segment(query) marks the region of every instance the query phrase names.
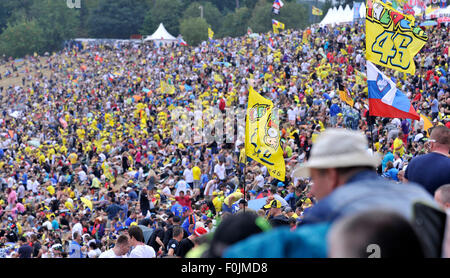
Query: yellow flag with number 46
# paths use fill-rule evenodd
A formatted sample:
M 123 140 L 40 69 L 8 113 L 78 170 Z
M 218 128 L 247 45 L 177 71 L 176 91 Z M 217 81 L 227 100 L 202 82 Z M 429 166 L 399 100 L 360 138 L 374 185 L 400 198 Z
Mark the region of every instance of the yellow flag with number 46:
M 419 27 L 414 27 L 414 17 L 410 15 L 406 15 L 399 12 L 394 9 L 388 4 L 375 0 L 368 0 L 366 11 L 366 56 L 367 60 L 379 65 L 403 72 L 413 74 L 415 73 L 415 66 L 413 58 L 427 42 L 428 38 L 424 31 Z
M 270 100 L 265 98 L 258 93 L 250 85 L 249 90 L 248 104 L 246 116 L 245 143 L 245 151 L 246 155 L 266 167 L 271 176 L 281 181 L 285 181 L 285 164 L 282 147 L 280 141 L 281 137 L 280 128 L 280 124 L 278 116 L 278 110 L 274 108 L 273 102 Z

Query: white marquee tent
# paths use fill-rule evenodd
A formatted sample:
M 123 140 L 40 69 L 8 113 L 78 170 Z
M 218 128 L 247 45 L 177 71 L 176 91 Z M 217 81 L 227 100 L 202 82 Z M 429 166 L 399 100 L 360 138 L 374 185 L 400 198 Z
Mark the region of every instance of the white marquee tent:
M 179 41 L 167 31 L 164 26 L 161 22 L 158 28 L 152 35 L 145 38 L 144 41 L 145 42 L 154 41 L 158 46 L 160 43 L 167 44 Z
M 330 8 L 325 16 L 319 24 L 320 25 L 336 24 L 353 22 L 354 18 L 354 8 L 350 8 L 350 6 L 346 4 L 345 10 L 342 6 Z M 359 13 L 359 17 L 361 18 L 365 18 L 366 8 L 364 2 L 360 5 Z

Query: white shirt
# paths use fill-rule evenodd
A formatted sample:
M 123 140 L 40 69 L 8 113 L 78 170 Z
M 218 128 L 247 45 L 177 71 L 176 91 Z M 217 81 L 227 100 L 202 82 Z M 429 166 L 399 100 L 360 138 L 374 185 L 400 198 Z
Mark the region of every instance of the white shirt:
M 156 254 L 154 250 L 151 246 L 145 245 L 137 245 L 131 252 L 129 256 L 129 258 L 155 258 L 156 256 Z
M 258 182 L 257 183 L 258 187 L 263 188 L 264 186 L 264 178 L 261 174 L 259 175 L 254 179 Z
M 88 257 L 91 258 L 97 258 L 102 254 L 100 250 L 101 249 L 96 248 L 98 249 L 92 250 L 91 249 L 88 253 Z
M 218 165 L 215 165 L 214 169 L 214 173 L 217 174 L 220 180 L 224 180 L 225 178 L 225 166 L 224 164 L 220 165 L 221 164 L 216 164 Z
M 193 176 L 192 169 L 186 168 L 184 171 L 183 175 L 186 182 L 187 183 L 193 183 Z
M 78 235 L 82 235 L 83 228 L 82 227 L 81 223 L 77 223 L 73 226 L 72 231 L 72 238 L 75 232 L 79 233 L 78 234 Z
M 48 220 L 44 222 L 43 225 L 44 226 L 46 227 L 48 231 L 52 231 L 53 229 L 53 227 L 50 221 L 48 221 Z
M 171 191 L 169 187 L 167 185 L 162 191 L 163 194 L 166 195 L 171 195 Z
M 104 252 L 100 254 L 99 258 L 126 258 L 126 254 L 125 256 L 118 256 L 114 253 L 113 249 L 111 249 L 109 250 Z
M 291 121 L 295 121 L 296 117 L 296 111 L 292 109 L 289 109 L 287 112 L 288 116 L 288 120 Z
M 79 172 L 78 175 L 80 182 L 84 182 L 87 178 L 87 175 L 86 174 L 83 170 Z

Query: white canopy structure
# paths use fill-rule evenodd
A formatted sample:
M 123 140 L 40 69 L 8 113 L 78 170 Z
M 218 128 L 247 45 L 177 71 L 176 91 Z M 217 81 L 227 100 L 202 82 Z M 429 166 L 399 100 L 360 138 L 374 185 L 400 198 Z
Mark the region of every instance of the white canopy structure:
M 344 19 L 343 17 L 344 22 L 352 22 L 353 20 L 353 9 L 350 9 L 350 6 L 347 4 L 344 10 Z
M 153 41 L 154 42 L 158 45 L 161 43 L 163 44 L 167 44 L 179 41 L 167 31 L 164 26 L 161 22 L 158 28 L 152 35 L 145 38 L 144 41 L 145 42 Z
M 362 4 L 361 4 L 359 12 L 360 18 L 365 18 L 366 16 L 366 9 L 365 4 L 363 1 Z
M 347 4 L 344 10 L 341 5 L 339 8 L 334 7 L 328 10 L 327 14 L 326 15 L 322 20 L 319 25 L 337 24 L 351 22 L 354 20 L 354 7 L 352 8 L 348 5 Z M 364 2 L 360 5 L 359 14 L 360 18 L 365 18 L 366 10 L 365 4 Z
M 334 7 L 332 8 L 330 8 L 325 16 L 322 20 L 320 24 L 321 25 L 325 25 L 333 23 L 331 21 L 334 16 L 334 15 L 337 11 L 338 10 Z

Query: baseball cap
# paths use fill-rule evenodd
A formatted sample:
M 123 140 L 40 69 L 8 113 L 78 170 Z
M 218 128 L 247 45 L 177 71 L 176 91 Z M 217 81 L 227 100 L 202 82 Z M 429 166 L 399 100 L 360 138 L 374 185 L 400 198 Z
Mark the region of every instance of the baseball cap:
M 195 229 L 194 234 L 198 237 L 207 233 L 206 229 L 202 227 L 199 227 Z
M 314 145 L 312 146 L 310 159 L 306 163 L 298 165 L 294 170 L 293 175 L 296 177 L 309 177 L 311 168 L 325 169 L 332 168 L 339 168 L 361 166 L 371 166 L 375 168 L 381 163 L 381 157 L 377 152 L 373 155 L 368 152 L 368 140 L 361 132 L 353 131 L 341 128 L 329 128 L 318 136 Z
M 272 200 L 272 202 L 267 205 L 264 206 L 265 209 L 277 208 L 281 208 L 282 206 L 281 202 L 280 201 L 275 199 L 276 200 Z
M 239 204 L 247 204 L 247 201 L 245 199 L 241 199 L 239 202 Z

